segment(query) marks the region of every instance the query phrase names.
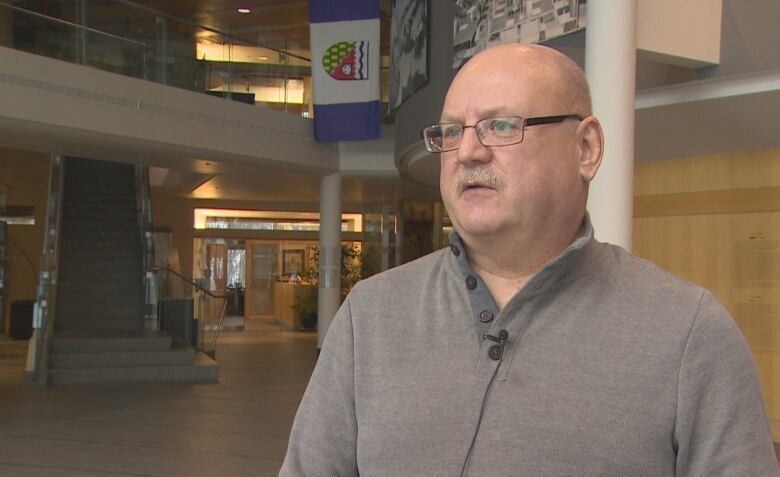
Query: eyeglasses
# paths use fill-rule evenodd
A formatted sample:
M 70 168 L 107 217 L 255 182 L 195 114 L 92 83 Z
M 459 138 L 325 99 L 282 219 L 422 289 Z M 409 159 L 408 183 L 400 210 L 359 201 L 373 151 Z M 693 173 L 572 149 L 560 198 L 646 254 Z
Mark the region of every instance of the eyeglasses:
M 424 141 L 427 150 L 434 153 L 445 152 L 458 149 L 467 128 L 474 128 L 481 144 L 486 147 L 499 147 L 520 144 L 523 140 L 525 127 L 545 124 L 560 123 L 570 118 L 583 119 L 580 115 L 563 115 L 528 118 L 514 116 L 508 117 L 494 117 L 482 119 L 473 125 L 463 125 L 455 123 L 443 123 L 430 125 L 421 131 L 421 137 Z

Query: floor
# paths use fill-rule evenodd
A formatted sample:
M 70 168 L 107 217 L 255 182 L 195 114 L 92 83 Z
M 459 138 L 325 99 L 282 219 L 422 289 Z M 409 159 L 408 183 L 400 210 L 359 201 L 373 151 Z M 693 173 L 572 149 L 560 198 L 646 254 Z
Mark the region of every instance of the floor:
M 276 476 L 285 453 L 290 427 L 299 401 L 315 363 L 316 333 L 282 331 L 273 323 L 252 321 L 244 332 L 222 332 L 216 355 L 221 365 L 220 383 L 215 385 L 79 385 L 55 387 L 31 387 L 21 384 L 27 342 L 0 341 L 0 476 L 20 476 Z
M 217 349 L 217 358 L 220 363 L 220 383 L 215 385 L 186 385 L 146 384 L 124 385 L 78 385 L 55 387 L 32 387 L 21 384 L 27 342 L 0 341 L 0 476 L 276 476 L 283 459 L 294 414 L 315 362 L 316 333 L 282 331 L 272 323 L 260 322 L 243 332 L 222 332 Z

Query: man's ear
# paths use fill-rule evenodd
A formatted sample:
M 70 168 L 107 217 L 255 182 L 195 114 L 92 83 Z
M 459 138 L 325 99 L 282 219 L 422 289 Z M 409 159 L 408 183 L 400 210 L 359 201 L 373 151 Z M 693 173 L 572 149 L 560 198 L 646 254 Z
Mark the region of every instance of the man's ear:
M 603 132 L 600 124 L 596 118 L 591 115 L 582 120 L 576 131 L 577 145 L 579 153 L 579 161 L 580 173 L 583 179 L 587 182 L 592 181 L 602 161 L 604 142 Z

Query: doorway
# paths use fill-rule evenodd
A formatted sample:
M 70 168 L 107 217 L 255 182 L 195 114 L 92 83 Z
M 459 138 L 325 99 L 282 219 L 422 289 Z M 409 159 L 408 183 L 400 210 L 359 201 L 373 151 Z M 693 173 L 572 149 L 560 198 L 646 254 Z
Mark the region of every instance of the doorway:
M 274 285 L 278 277 L 278 259 L 280 248 L 279 244 L 256 240 L 248 240 L 247 247 L 250 259 L 247 263 L 247 272 L 249 280 L 247 284 L 246 305 L 246 314 L 249 318 L 273 320 L 276 313 L 275 289 Z

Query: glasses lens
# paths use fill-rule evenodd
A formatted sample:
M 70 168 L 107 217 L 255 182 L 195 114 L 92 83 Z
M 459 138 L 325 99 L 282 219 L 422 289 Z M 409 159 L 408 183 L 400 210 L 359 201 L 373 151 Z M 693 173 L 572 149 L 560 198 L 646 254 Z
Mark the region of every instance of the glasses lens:
M 463 126 L 456 124 L 440 124 L 439 126 L 441 130 L 442 138 L 442 151 L 448 151 L 457 149 L 461 141 L 463 134 Z
M 423 131 L 423 137 L 426 149 L 430 152 L 441 152 L 443 143 L 442 136 L 442 131 L 440 125 L 434 125 L 426 127 Z
M 521 142 L 523 138 L 523 118 L 519 117 L 499 117 L 497 118 L 487 118 L 482 120 L 477 123 L 477 129 L 482 142 L 486 146 L 497 146 L 513 144 Z
M 463 127 L 457 124 L 437 124 L 425 128 L 423 131 L 423 136 L 426 148 L 430 152 L 443 152 L 457 149 L 463 134 Z

